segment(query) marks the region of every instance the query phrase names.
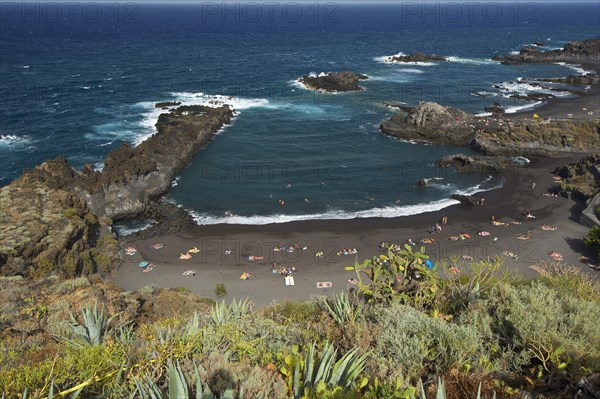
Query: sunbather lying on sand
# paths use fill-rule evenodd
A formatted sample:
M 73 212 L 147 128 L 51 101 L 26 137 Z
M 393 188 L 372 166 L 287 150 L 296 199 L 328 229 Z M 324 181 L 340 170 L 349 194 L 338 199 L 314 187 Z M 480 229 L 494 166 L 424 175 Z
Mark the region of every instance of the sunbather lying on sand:
M 192 255 L 188 253 L 182 253 L 181 255 L 180 253 L 179 259 L 183 260 L 187 260 L 192 259 Z
M 194 254 L 200 252 L 200 250 L 196 247 L 191 248 L 193 249 L 188 250 L 188 253 L 190 253 Z
M 545 224 L 544 224 L 540 226 L 541 229 L 547 231 L 556 231 L 558 228 L 556 226 Z
M 563 255 L 555 251 L 551 251 L 548 253 L 550 257 L 554 260 L 558 261 L 562 261 L 563 259 Z

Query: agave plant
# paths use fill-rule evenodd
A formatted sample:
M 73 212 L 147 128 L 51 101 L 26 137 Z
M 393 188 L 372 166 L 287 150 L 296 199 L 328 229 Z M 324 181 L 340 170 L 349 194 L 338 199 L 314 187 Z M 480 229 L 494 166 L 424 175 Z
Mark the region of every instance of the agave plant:
M 251 301 L 247 298 L 238 302 L 234 298 L 228 307 L 224 301 L 219 304 L 217 303 L 212 309 L 210 314 L 213 321 L 217 324 L 222 324 L 234 320 L 238 320 L 240 319 L 251 311 Z
M 436 394 L 435 399 L 446 399 L 447 396 L 446 393 L 444 381 L 442 379 L 438 378 L 438 382 Z M 425 393 L 424 386 L 421 380 L 420 379 L 419 383 L 421 390 L 421 396 L 420 394 L 421 399 L 426 399 L 426 395 Z M 477 399 L 482 399 L 481 394 L 481 382 L 479 385 L 478 392 L 476 398 Z M 496 395 L 495 390 L 492 397 L 492 399 L 496 399 Z
M 337 324 L 342 325 L 349 323 L 353 323 L 361 313 L 361 308 L 352 302 L 351 298 L 343 291 L 342 294 L 334 296 L 323 301 L 322 306 L 331 316 Z
M 118 314 L 107 319 L 105 315 L 105 309 L 98 310 L 97 301 L 92 309 L 89 305 L 81 310 L 82 325 L 77 321 L 73 314 L 69 311 L 71 321 L 64 322 L 71 336 L 75 336 L 75 339 L 68 337 L 59 336 L 58 338 L 77 346 L 83 346 L 87 345 L 91 346 L 100 345 L 111 332 L 111 322 Z
M 202 384 L 197 364 L 194 364 L 194 372 L 192 390 L 179 364 L 175 365 L 169 362 L 167 378 L 167 391 L 165 392 L 160 388 L 156 384 L 148 375 L 144 375 L 141 379 L 134 378 L 134 382 L 137 390 L 131 395 L 131 399 L 138 397 L 142 399 L 186 399 L 192 397 L 196 399 L 236 399 L 234 388 L 230 384 L 220 396 L 212 392 L 210 388 Z M 240 391 L 237 398 L 243 399 L 243 390 L 240 386 Z
M 324 347 L 320 358 L 315 358 L 315 347 L 314 343 L 306 352 L 302 371 L 300 371 L 300 364 L 297 362 L 294 374 L 293 389 L 294 399 L 298 399 L 308 392 L 320 385 L 324 385 L 328 388 L 340 387 L 345 390 L 352 387 L 364 369 L 367 355 L 358 356 L 358 347 L 349 351 L 337 361 L 335 361 L 337 351 L 331 343 L 327 342 Z

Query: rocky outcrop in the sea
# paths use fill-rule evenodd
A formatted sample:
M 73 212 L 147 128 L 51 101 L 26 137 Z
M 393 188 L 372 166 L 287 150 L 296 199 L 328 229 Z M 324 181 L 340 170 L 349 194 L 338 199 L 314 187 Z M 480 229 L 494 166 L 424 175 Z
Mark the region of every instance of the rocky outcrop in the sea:
M 317 76 L 311 75 L 306 75 L 300 78 L 300 82 L 304 84 L 308 89 L 329 92 L 339 92 L 360 91 L 364 89 L 358 84 L 359 81 L 368 79 L 369 78 L 365 75 L 349 71 L 342 71 L 340 72 L 330 72 L 326 74 L 322 74 Z
M 87 192 L 85 196 L 89 206 L 96 214 L 116 219 L 135 217 L 144 211 L 150 201 L 158 198 L 169 190 L 172 182 L 178 172 L 189 163 L 200 148 L 211 140 L 216 132 L 230 121 L 233 116 L 232 110 L 226 106 L 216 108 L 201 106 L 180 106 L 174 110 L 160 115 L 155 127 L 158 132 L 136 147 L 125 145 L 109 154 L 105 161 L 102 172 L 95 172 L 88 177 L 96 182 L 93 192 Z
M 387 57 L 384 61 L 391 63 L 405 63 L 428 62 L 440 62 L 447 61 L 447 58 L 443 56 L 431 54 L 431 55 L 419 52 L 417 52 L 407 55 L 395 55 Z
M 598 64 L 600 61 L 600 37 L 579 41 L 574 41 L 565 45 L 563 49 L 544 51 L 534 48 L 527 47 L 520 50 L 518 54 L 501 55 L 497 55 L 492 58 L 505 64 L 564 62 L 569 63 L 589 63 Z
M 523 164 L 512 158 L 502 157 L 476 156 L 469 156 L 461 153 L 459 154 L 445 156 L 435 162 L 436 167 L 454 167 L 459 172 L 499 172 L 509 168 L 523 166 Z
M 483 201 L 481 198 L 477 198 L 470 195 L 452 194 L 450 198 L 459 201 L 462 205 L 471 206 L 469 207 L 479 206 L 483 205 Z
M 600 120 L 528 120 L 522 119 L 517 121 L 480 117 L 449 107 L 445 107 L 435 103 L 423 102 L 407 112 L 403 110 L 395 114 L 388 120 L 381 123 L 380 128 L 383 133 L 406 140 L 420 141 L 438 144 L 449 144 L 461 146 L 469 146 L 484 155 L 493 156 L 540 156 L 555 157 L 577 153 L 586 153 L 600 151 Z
M 540 81 L 556 83 L 561 83 L 583 85 L 594 85 L 600 83 L 600 76 L 591 74 L 587 74 L 583 76 L 575 75 L 570 75 L 566 77 L 552 78 L 539 79 Z
M 381 131 L 389 135 L 397 137 L 405 140 L 421 141 L 442 144 L 468 145 L 472 138 L 473 132 L 472 128 L 466 126 L 462 123 L 468 115 L 463 111 L 449 107 L 445 107 L 433 102 L 420 102 L 416 107 L 410 108 L 406 108 L 395 114 L 388 120 L 382 122 L 380 126 Z

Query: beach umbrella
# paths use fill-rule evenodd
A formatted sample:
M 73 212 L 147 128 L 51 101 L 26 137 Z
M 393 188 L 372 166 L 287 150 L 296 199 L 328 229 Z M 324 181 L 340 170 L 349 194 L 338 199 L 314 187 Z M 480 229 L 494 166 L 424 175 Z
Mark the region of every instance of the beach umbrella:
M 141 262 L 137 265 L 142 268 L 146 268 L 149 264 L 148 262 L 144 261 Z

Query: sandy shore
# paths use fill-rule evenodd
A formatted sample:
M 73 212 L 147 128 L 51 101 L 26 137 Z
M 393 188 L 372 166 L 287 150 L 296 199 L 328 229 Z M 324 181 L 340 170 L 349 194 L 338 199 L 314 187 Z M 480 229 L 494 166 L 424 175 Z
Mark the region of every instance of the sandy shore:
M 584 246 L 582 240 L 588 229 L 571 220 L 571 215 L 576 212 L 576 205 L 571 199 L 544 196 L 548 189 L 556 186 L 551 173 L 555 167 L 579 158 L 557 160 L 535 159 L 528 167 L 507 172 L 503 188 L 479 194 L 485 201 L 485 205 L 473 208 L 456 205 L 440 211 L 398 218 L 307 221 L 260 226 L 238 225 L 196 226 L 179 234 L 152 240 L 143 240 L 132 244 L 140 251 L 135 256 L 125 256 L 126 262 L 111 278 L 125 290 L 134 290 L 153 283 L 161 287 L 184 287 L 202 296 L 216 298 L 214 286 L 223 281 L 227 290 L 226 300 L 248 297 L 258 305 L 289 299 L 308 299 L 313 296 L 326 295 L 346 289 L 348 279 L 356 276 L 354 272 L 345 270 L 346 266 L 381 253 L 380 242 L 403 243 L 410 238 L 417 242 L 424 238 L 435 238 L 436 244 L 426 245 L 426 251 L 434 261 L 455 259 L 459 270 L 465 266 L 464 255 L 477 259 L 499 256 L 504 258 L 506 268 L 532 278 L 537 274 L 529 266 L 542 261 L 550 261 L 549 251 L 561 253 L 565 263 L 580 266 L 582 270 L 594 276 L 600 275 L 578 259 L 582 253 L 593 259 L 593 255 Z M 278 266 L 296 267 L 294 286 L 286 286 L 283 276 L 271 273 L 274 260 Z M 447 216 L 449 223 L 443 226 L 442 232 L 431 235 L 427 231 L 443 216 Z M 307 249 L 291 252 L 274 250 L 275 246 L 289 246 L 294 244 Z M 152 272 L 144 273 L 137 263 L 143 260 L 156 264 Z M 189 260 L 179 260 L 179 255 L 194 247 L 200 250 Z M 472 237 L 464 240 L 450 241 L 448 236 L 468 233 Z M 357 248 L 358 255 L 336 255 L 345 248 Z M 543 223 L 557 226 L 557 231 L 544 231 L 540 227 Z M 332 289 L 317 288 L 317 282 L 332 282 Z M 532 232 L 530 240 L 521 240 L 516 236 L 528 231 Z M 508 226 L 497 226 L 490 223 L 493 215 L 497 221 L 506 222 Z M 240 274 L 248 272 L 254 276 L 248 280 L 240 280 Z M 536 218 L 526 218 L 522 213 L 528 209 Z M 183 276 L 185 270 L 195 270 L 195 276 Z M 488 230 L 491 236 L 479 236 L 478 231 Z M 263 260 L 251 261 L 248 256 L 263 256 Z M 165 246 L 159 250 L 150 247 L 160 242 Z M 507 251 L 513 253 L 518 259 L 503 255 Z M 314 257 L 319 250 L 323 252 L 323 258 Z M 531 189 L 533 181 L 537 185 Z

